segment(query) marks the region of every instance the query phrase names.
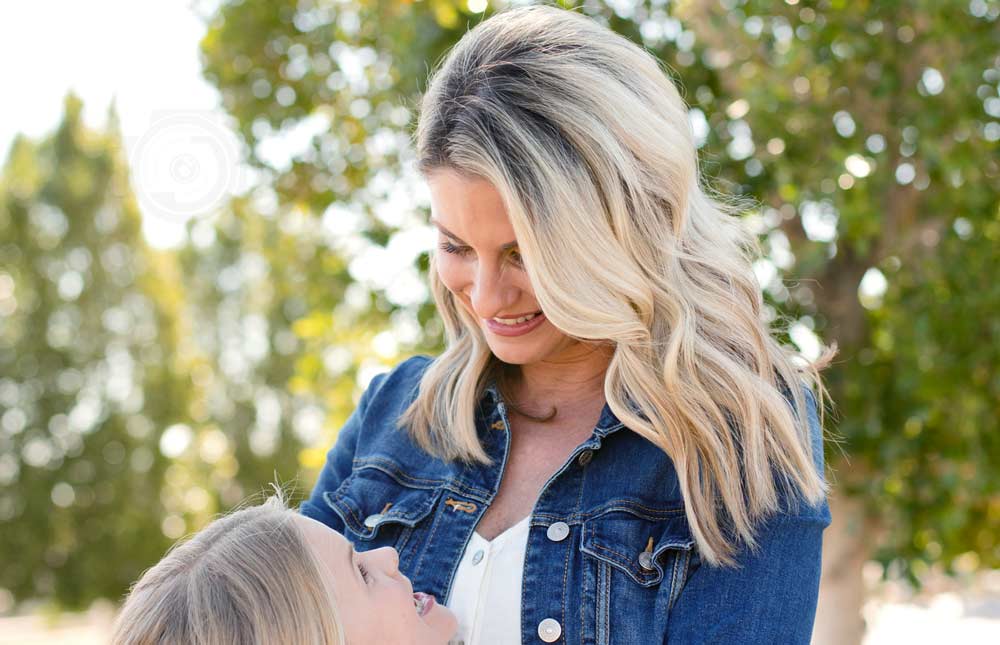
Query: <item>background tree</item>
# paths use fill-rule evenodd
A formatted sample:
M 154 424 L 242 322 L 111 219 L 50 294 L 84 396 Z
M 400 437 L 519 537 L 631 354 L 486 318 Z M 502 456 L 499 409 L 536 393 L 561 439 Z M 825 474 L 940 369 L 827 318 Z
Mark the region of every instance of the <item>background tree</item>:
M 375 306 L 371 292 L 353 284 L 344 261 L 335 248 L 339 240 L 322 225 L 322 219 L 288 211 L 278 218 L 257 208 L 270 188 L 262 185 L 255 194 L 233 200 L 217 217 L 188 223 L 188 244 L 178 252 L 186 300 L 184 317 L 197 332 L 189 339 L 195 360 L 191 375 L 198 385 L 192 411 L 193 421 L 218 447 L 210 461 L 199 455 L 188 466 L 201 471 L 200 479 L 209 483 L 207 490 L 222 491 L 221 508 L 229 508 L 274 478 L 296 478 L 290 497 L 292 503 L 311 486 L 311 472 L 323 466 L 327 449 L 357 402 L 359 373 L 364 380 L 387 367 L 387 356 L 380 357 L 372 348 L 375 335 L 387 326 L 387 315 Z M 300 466 L 310 472 L 309 481 L 296 481 Z
M 721 87 L 713 100 L 721 108 L 708 117 L 709 129 L 726 148 L 725 174 L 760 201 L 767 239 L 788 255 L 787 273 L 797 279 L 793 287 L 772 280 L 768 290 L 781 309 L 841 344 L 840 362 L 828 377 L 841 415 L 836 429 L 845 436 L 847 455 L 829 451 L 831 474 L 837 483 L 834 511 L 838 521 L 827 536 L 825 571 L 844 585 L 825 585 L 817 631 L 830 643 L 858 642 L 861 632 L 861 565 L 871 557 L 917 584 L 933 564 L 954 575 L 1000 564 L 1000 485 L 998 423 L 1000 408 L 1000 283 L 1000 168 L 996 146 L 1000 135 L 999 3 L 976 2 L 836 3 L 735 2 L 688 4 L 683 17 L 705 44 L 703 59 L 720 70 Z
M 307 490 L 339 428 L 355 406 L 363 382 L 392 363 L 400 341 L 416 336 L 417 322 L 392 309 L 390 302 L 350 277 L 339 250 L 351 239 L 320 217 L 268 210 L 268 185 L 232 201 L 212 217 L 188 222 L 187 243 L 178 250 L 157 251 L 145 245 L 113 106 L 108 131 L 94 131 L 82 125 L 80 100 L 70 93 L 59 129 L 39 143 L 18 137 L 0 174 L 0 552 L 8 554 L 0 568 L 0 591 L 18 600 L 43 599 L 65 608 L 81 608 L 98 598 L 118 599 L 143 570 L 159 559 L 174 540 L 203 526 L 215 514 L 254 496 L 272 481 L 290 483 L 293 502 Z M 311 474 L 299 482 L 299 469 Z
M 108 133 L 88 131 L 81 123 L 81 102 L 72 94 L 66 98 L 64 119 L 53 135 L 37 143 L 20 137 L 14 142 L 0 179 L 0 522 L 0 585 L 19 598 L 48 597 L 69 608 L 83 606 L 95 597 L 115 597 L 169 545 L 160 521 L 169 515 L 160 494 L 168 466 L 158 447 L 162 429 L 183 420 L 191 383 L 177 371 L 177 287 L 164 279 L 165 258 L 147 250 L 141 235 L 139 213 L 129 190 L 114 120 Z

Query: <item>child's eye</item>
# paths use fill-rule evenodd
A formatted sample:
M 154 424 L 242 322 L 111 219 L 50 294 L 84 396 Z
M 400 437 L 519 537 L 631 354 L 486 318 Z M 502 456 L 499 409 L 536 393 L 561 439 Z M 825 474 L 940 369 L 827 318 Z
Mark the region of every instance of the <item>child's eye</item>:
M 362 564 L 358 563 L 358 567 L 363 579 L 366 583 L 370 583 L 370 576 L 368 571 L 366 567 Z

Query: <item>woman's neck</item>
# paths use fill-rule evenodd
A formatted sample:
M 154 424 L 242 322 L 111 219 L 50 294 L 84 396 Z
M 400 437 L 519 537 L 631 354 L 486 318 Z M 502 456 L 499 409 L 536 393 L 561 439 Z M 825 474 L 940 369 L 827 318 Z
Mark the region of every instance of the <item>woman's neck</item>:
M 511 394 L 518 403 L 528 406 L 538 406 L 548 409 L 554 406 L 558 408 L 591 407 L 599 400 L 603 406 L 605 377 L 614 351 L 606 348 L 591 349 L 573 359 L 561 362 L 544 361 L 520 366 L 510 377 Z

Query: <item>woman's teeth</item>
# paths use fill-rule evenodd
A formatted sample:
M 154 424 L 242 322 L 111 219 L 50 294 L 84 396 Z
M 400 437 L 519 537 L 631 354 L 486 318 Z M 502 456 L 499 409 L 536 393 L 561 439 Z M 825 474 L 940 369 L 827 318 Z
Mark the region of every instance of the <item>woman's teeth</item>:
M 494 317 L 493 320 L 501 324 L 508 325 L 514 325 L 522 323 L 532 319 L 541 312 L 538 312 L 514 319 L 508 319 L 498 318 Z

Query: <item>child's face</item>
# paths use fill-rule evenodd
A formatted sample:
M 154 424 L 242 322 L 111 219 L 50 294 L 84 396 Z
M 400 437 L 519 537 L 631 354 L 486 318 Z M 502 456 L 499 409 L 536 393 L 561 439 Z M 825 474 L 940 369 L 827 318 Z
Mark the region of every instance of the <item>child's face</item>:
M 362 552 L 355 552 L 352 545 L 342 535 L 317 521 L 302 515 L 297 515 L 308 545 L 323 567 L 322 574 L 330 576 L 333 582 L 335 599 L 347 643 L 351 645 L 365 643 L 389 643 L 403 645 L 444 645 L 457 631 L 457 620 L 450 610 L 434 601 L 423 602 L 420 594 L 414 594 L 409 579 L 398 571 L 398 555 L 394 549 L 385 548 Z

